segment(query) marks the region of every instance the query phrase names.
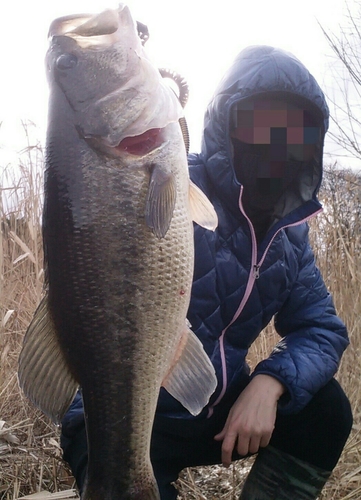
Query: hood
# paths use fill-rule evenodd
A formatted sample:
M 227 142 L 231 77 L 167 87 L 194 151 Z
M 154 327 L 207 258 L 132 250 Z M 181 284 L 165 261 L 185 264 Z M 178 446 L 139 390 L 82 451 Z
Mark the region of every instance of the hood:
M 240 185 L 233 169 L 233 153 L 229 130 L 231 111 L 234 104 L 241 101 L 258 97 L 275 98 L 295 103 L 310 111 L 321 130 L 320 142 L 317 146 L 317 156 L 308 170 L 299 181 L 297 193 L 286 193 L 277 210 L 279 220 L 302 206 L 301 214 L 295 215 L 287 222 L 294 223 L 298 219 L 307 217 L 320 208 L 316 196 L 322 177 L 322 161 L 324 137 L 328 127 L 329 110 L 323 93 L 315 79 L 298 59 L 290 53 L 270 46 L 251 46 L 239 53 L 234 62 L 219 84 L 207 109 L 205 116 L 201 155 L 206 167 L 208 175 L 213 185 L 217 187 L 217 194 L 230 209 L 239 213 L 239 201 Z

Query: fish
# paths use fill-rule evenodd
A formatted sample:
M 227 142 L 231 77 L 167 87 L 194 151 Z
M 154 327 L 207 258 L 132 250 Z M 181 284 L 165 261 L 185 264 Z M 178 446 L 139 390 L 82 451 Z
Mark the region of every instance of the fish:
M 184 112 L 177 97 L 146 53 L 128 6 L 121 3 L 117 9 L 94 14 L 71 15 L 57 19 L 50 26 L 46 68 L 49 85 L 49 102 L 44 181 L 43 234 L 45 281 L 43 296 L 25 335 L 19 359 L 18 376 L 20 386 L 27 397 L 55 422 L 60 423 L 80 386 L 82 392 L 88 445 L 88 464 L 82 500 L 159 500 L 159 493 L 150 460 L 150 438 L 161 385 L 193 415 L 197 415 L 207 403 L 217 384 L 214 368 L 201 343 L 186 320 L 192 285 L 194 260 L 193 221 L 209 230 L 215 230 L 218 216 L 208 199 L 189 179 L 187 157 L 179 121 Z

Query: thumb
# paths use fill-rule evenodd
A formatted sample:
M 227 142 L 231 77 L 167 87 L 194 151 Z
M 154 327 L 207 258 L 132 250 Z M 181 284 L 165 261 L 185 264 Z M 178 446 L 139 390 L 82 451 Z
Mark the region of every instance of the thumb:
M 224 439 L 226 432 L 226 428 L 224 427 L 222 431 L 216 435 L 214 437 L 215 440 L 220 441 Z

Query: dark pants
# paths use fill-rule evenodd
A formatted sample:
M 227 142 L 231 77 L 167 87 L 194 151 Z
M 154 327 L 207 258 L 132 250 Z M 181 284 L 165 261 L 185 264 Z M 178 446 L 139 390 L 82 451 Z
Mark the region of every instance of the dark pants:
M 337 381 L 333 379 L 324 388 L 320 390 L 306 407 L 296 415 L 277 415 L 276 423 L 270 444 L 274 447 L 329 472 L 335 467 L 350 432 L 352 424 L 352 416 L 349 401 Z M 234 400 L 223 403 L 215 409 L 214 414 L 206 420 L 193 420 L 173 419 L 157 416 L 154 423 L 151 447 L 151 459 L 158 484 L 162 500 L 175 500 L 178 494 L 171 483 L 177 479 L 180 471 L 186 467 L 221 463 L 221 442 L 215 441 L 214 437 L 223 427 Z M 64 450 L 64 458 L 70 465 L 81 489 L 84 479 L 87 460 L 85 426 L 80 420 L 78 431 L 71 436 L 67 434 L 67 429 L 63 427 L 61 444 Z M 234 453 L 234 459 L 242 458 Z

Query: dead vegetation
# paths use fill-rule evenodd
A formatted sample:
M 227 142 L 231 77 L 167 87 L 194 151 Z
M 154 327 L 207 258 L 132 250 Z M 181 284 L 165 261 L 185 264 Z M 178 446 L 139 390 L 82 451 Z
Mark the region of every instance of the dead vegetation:
M 36 495 L 32 500 L 52 498 L 72 498 L 76 494 L 74 480 L 62 459 L 59 444 L 59 429 L 25 399 L 19 390 L 16 375 L 17 359 L 25 331 L 40 297 L 43 277 L 40 225 L 41 217 L 42 181 L 38 166 L 42 164 L 42 150 L 36 147 L 27 150 L 20 163 L 21 176 L 16 182 L 5 172 L 1 181 L 0 216 L 1 225 L 0 242 L 0 500 L 12 500 L 44 491 L 49 492 L 51 496 Z M 354 425 L 352 433 L 339 463 L 319 500 L 348 500 L 361 498 L 361 363 L 361 287 L 360 242 L 361 180 L 359 176 L 351 172 L 331 169 L 326 176 L 324 188 L 321 195 L 326 207 L 325 213 L 311 223 L 311 236 L 319 265 L 332 294 L 339 314 L 348 326 L 351 343 L 343 359 L 337 376 L 350 398 L 354 412 Z M 234 500 L 238 498 L 242 483 L 252 463 L 253 458 L 233 464 L 228 470 L 218 466 L 188 469 L 183 472 L 177 484 L 180 500 Z M 254 345 L 249 355 L 251 365 L 268 354 L 278 339 L 270 325 Z

